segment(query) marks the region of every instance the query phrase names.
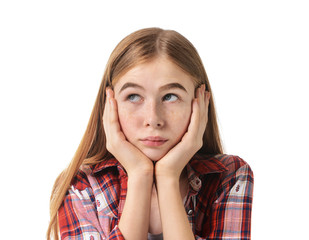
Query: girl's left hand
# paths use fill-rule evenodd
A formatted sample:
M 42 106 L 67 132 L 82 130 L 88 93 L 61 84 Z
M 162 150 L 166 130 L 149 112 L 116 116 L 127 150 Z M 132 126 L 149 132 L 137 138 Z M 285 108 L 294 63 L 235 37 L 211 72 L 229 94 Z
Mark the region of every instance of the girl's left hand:
M 196 90 L 196 97 L 193 101 L 192 106 L 192 112 L 189 126 L 187 131 L 184 135 L 179 143 L 175 146 L 161 159 L 156 163 L 155 168 L 155 172 L 156 178 L 161 177 L 170 177 L 174 178 L 179 179 L 181 173 L 184 168 L 189 161 L 198 150 L 202 147 L 203 143 L 203 135 L 205 131 L 208 119 L 208 108 L 210 96 L 210 93 L 205 91 L 205 85 L 203 85 Z

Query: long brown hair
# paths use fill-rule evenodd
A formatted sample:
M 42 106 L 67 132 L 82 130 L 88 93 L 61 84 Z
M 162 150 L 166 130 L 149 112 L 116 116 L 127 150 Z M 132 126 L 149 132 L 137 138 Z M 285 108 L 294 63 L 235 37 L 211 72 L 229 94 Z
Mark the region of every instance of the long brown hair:
M 69 188 L 74 177 L 82 164 L 94 165 L 111 157 L 111 155 L 106 148 L 106 140 L 102 120 L 105 101 L 105 93 L 106 87 L 110 86 L 125 73 L 133 67 L 143 62 L 148 61 L 158 56 L 165 56 L 193 77 L 195 86 L 196 87 L 206 83 L 206 90 L 211 92 L 210 85 L 202 62 L 194 46 L 184 37 L 175 31 L 156 28 L 147 28 L 135 32 L 124 38 L 116 47 L 109 58 L 96 100 L 86 130 L 78 148 L 70 164 L 58 177 L 55 182 L 52 192 L 50 202 L 50 222 L 47 233 L 47 240 L 54 236 L 54 239 L 59 239 L 58 232 L 58 220 L 57 213 Z M 217 124 L 215 108 L 212 95 L 211 96 L 209 106 L 208 121 L 203 140 L 204 143 L 199 152 L 209 154 L 218 154 L 222 153 L 222 147 Z

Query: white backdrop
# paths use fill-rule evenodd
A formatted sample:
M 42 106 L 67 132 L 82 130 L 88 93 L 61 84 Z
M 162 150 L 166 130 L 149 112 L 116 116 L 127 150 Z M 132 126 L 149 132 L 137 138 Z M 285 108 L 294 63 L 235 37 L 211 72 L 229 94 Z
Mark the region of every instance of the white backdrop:
M 221 130 L 226 152 L 240 156 L 250 164 L 255 174 L 254 203 L 252 221 L 252 239 L 306 239 L 309 209 L 307 168 L 308 122 L 309 39 L 308 32 L 309 15 L 306 1 L 295 0 L 223 1 L 82 1 L 78 0 L 46 1 L 11 1 L 0 1 L 0 121 L 1 199 L 0 210 L 1 222 L 0 239 L 44 239 L 49 219 L 49 196 L 55 178 L 71 159 L 80 141 L 87 124 L 109 54 L 118 42 L 129 33 L 141 28 L 155 26 L 179 31 L 196 46 L 204 62 L 213 89 Z

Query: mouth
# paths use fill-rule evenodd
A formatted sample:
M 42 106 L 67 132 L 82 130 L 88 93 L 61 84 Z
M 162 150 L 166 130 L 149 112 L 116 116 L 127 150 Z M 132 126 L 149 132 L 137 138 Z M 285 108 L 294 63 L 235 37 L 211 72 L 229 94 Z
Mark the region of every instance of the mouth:
M 140 140 L 144 145 L 149 146 L 155 147 L 156 146 L 160 146 L 164 144 L 164 143 L 168 141 L 167 139 L 161 137 L 155 136 L 151 136 L 141 139 Z

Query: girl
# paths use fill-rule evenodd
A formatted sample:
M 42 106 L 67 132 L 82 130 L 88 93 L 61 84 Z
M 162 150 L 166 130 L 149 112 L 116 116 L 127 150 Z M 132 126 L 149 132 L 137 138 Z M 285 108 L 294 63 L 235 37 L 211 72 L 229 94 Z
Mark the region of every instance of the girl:
M 193 45 L 185 38 L 177 32 L 155 28 L 148 28 L 132 33 L 120 42 L 110 56 L 95 104 L 85 134 L 75 155 L 69 166 L 56 180 L 51 198 L 51 219 L 47 235 L 49 240 L 52 235 L 57 240 L 59 231 L 62 239 L 166 239 L 250 239 L 253 175 L 249 165 L 238 157 L 223 154 L 218 129 L 214 105 L 209 82 L 201 60 Z

